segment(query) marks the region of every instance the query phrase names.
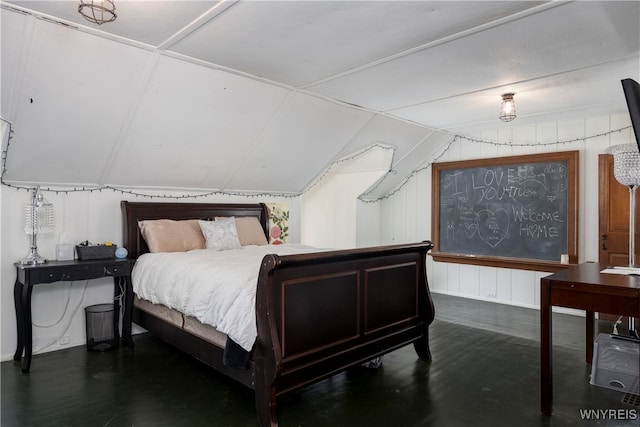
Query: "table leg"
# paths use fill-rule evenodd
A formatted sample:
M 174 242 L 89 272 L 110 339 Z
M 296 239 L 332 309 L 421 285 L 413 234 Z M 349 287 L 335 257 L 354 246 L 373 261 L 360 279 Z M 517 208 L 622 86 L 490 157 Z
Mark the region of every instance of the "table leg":
M 17 280 L 16 281 L 14 287 L 14 301 L 16 317 L 17 333 L 17 346 L 13 358 L 14 361 L 20 361 L 22 357 L 24 349 L 24 323 L 22 305 L 22 298 L 23 284 Z
M 114 306 L 113 327 L 116 343 L 119 343 L 120 339 L 120 330 L 119 326 L 120 322 L 120 299 L 119 301 L 120 294 L 120 290 L 122 281 L 122 277 L 114 277 L 114 295 L 113 302 Z
M 594 344 L 594 327 L 595 319 L 593 311 L 586 311 L 586 337 L 585 335 L 586 343 L 586 353 L 585 357 L 587 365 L 592 363 L 593 350 Z
M 32 317 L 31 302 L 32 286 L 28 284 L 23 285 L 21 298 L 22 312 L 24 352 L 24 357 L 22 360 L 22 373 L 29 373 L 32 356 Z
M 541 279 L 541 297 L 540 302 L 541 310 L 541 412 L 548 416 L 552 413 L 553 390 L 552 375 L 552 317 L 551 294 L 550 285 L 543 279 Z
M 124 300 L 123 303 L 124 309 L 122 331 L 124 347 L 126 348 L 133 349 L 134 345 L 132 338 L 132 322 L 133 300 L 133 292 L 131 278 L 130 276 L 124 276 L 125 286 Z

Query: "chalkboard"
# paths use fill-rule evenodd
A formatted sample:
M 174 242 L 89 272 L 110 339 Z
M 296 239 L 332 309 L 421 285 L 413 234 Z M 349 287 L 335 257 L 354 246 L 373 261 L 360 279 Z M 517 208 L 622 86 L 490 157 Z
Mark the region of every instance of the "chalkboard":
M 433 234 L 436 238 L 434 252 L 436 256 L 449 255 L 446 261 L 545 270 L 552 264 L 559 265 L 563 254 L 568 254 L 570 262 L 577 262 L 577 241 L 575 232 L 577 223 L 576 188 L 577 151 L 572 151 L 455 162 L 437 163 L 432 166 L 432 199 Z

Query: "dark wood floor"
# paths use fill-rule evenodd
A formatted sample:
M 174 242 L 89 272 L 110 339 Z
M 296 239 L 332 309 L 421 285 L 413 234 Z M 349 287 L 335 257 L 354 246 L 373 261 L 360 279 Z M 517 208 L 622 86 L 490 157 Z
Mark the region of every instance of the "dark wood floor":
M 419 361 L 411 346 L 386 355 L 381 369 L 353 369 L 279 399 L 280 426 L 416 426 L 461 427 L 610 425 L 638 427 L 638 420 L 587 421 L 581 420 L 581 410 L 620 409 L 631 415 L 640 413 L 640 407 L 624 401 L 626 394 L 589 385 L 590 366 L 584 363 L 584 318 L 554 314 L 554 415 L 550 418 L 540 414 L 539 353 L 539 311 L 439 295 L 434 295 L 437 315 L 431 330 L 433 360 L 430 364 Z M 154 426 L 257 426 L 252 393 L 147 334 L 135 336 L 136 348 L 134 354 L 124 349 L 102 353 L 87 352 L 81 347 L 34 356 L 30 374 L 23 374 L 13 361 L 1 363 L 1 427 L 56 426 Z

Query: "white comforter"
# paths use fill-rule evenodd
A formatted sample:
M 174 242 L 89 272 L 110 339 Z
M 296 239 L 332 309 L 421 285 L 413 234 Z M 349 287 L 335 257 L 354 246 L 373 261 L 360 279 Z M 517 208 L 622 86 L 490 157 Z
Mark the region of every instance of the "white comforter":
M 133 290 L 140 298 L 175 309 L 223 332 L 244 349 L 250 351 L 255 341 L 257 334 L 255 310 L 255 300 L 258 275 L 261 261 L 266 254 L 284 255 L 314 252 L 319 249 L 297 244 L 245 246 L 241 249 L 218 251 L 207 249 L 186 252 L 145 254 L 139 257 L 132 272 Z

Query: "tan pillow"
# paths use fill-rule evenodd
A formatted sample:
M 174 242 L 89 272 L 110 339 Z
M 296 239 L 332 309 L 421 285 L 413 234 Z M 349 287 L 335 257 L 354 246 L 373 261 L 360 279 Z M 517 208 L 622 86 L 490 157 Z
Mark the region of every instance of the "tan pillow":
M 151 253 L 162 252 L 183 252 L 192 250 L 205 248 L 205 240 L 197 220 L 178 220 L 161 219 L 157 220 L 146 220 L 137 222 Z
M 235 217 L 235 222 L 241 246 L 250 245 L 267 245 L 268 243 L 263 229 L 257 217 L 251 216 L 247 217 Z M 216 220 L 224 218 L 225 217 L 216 217 Z

